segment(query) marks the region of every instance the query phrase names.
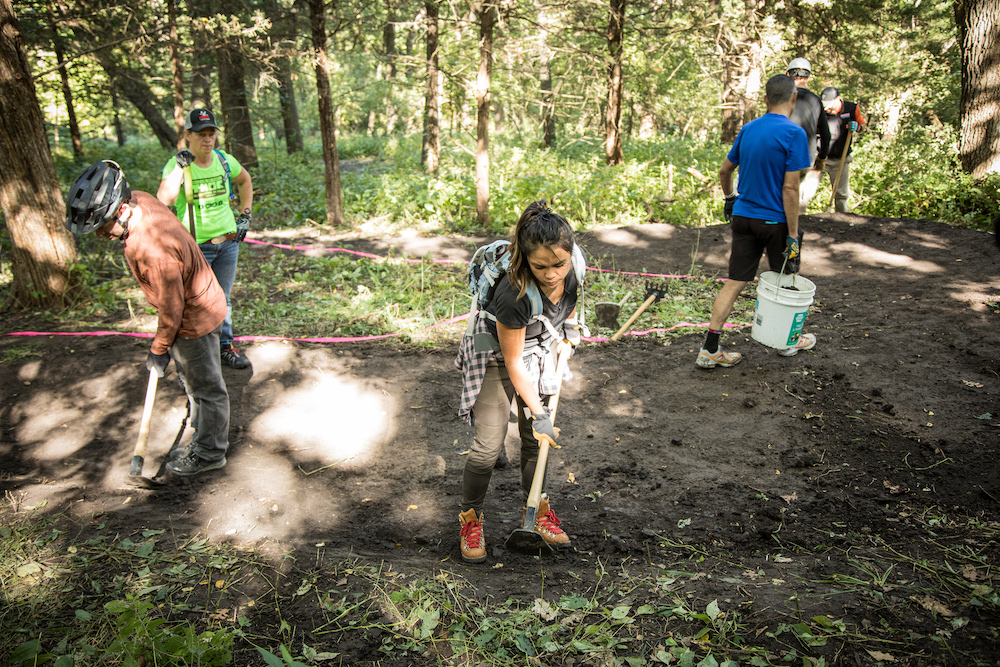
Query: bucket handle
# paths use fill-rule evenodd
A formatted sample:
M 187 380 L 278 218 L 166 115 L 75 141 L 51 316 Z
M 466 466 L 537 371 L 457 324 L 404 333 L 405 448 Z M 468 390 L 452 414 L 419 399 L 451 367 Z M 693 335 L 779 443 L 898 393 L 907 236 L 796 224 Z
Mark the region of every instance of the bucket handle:
M 786 255 L 780 271 L 777 278 L 776 278 L 774 287 L 775 291 L 775 298 L 777 299 L 778 295 L 778 291 L 781 287 L 780 282 L 781 277 L 784 275 L 784 270 L 788 260 Z M 795 282 L 797 274 L 792 274 L 792 282 L 791 287 L 795 288 Z

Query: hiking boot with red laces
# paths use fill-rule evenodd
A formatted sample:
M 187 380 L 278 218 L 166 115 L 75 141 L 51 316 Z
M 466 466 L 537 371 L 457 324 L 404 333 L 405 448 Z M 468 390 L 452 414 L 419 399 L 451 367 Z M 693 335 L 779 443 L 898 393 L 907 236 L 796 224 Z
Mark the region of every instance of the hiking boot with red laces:
M 486 557 L 485 543 L 482 522 L 482 512 L 477 517 L 475 509 L 471 508 L 459 514 L 460 526 L 460 548 L 463 559 L 468 562 L 476 563 L 484 561 Z
M 540 534 L 550 546 L 557 547 L 569 544 L 570 538 L 560 527 L 561 522 L 550 507 L 547 497 L 543 495 L 540 501 L 536 516 L 536 522 L 534 526 L 534 531 Z

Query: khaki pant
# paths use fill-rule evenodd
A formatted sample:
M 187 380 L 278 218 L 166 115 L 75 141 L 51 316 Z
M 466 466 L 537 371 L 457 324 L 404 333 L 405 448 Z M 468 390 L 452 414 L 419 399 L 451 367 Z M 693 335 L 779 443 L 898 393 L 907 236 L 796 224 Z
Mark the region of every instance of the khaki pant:
M 473 409 L 475 432 L 473 445 L 469 452 L 463 475 L 461 511 L 474 508 L 477 514 L 481 513 L 492 474 L 493 468 L 503 448 L 506 437 L 512 400 L 516 400 L 519 436 L 521 440 L 520 463 L 522 494 L 522 504 L 526 501 L 533 477 L 539 453 L 539 445 L 532 433 L 530 418 L 525 416 L 525 405 L 514 389 L 505 366 L 491 360 L 487 367 L 482 386 Z M 548 397 L 544 397 L 542 402 L 547 404 Z
M 850 183 L 850 167 L 852 160 L 852 155 L 849 154 L 843 161 L 843 166 L 834 196 L 835 211 L 845 213 L 849 212 L 849 202 L 851 194 Z M 826 163 L 824 172 L 829 175 L 831 186 L 832 187 L 841 163 L 840 159 L 829 158 Z

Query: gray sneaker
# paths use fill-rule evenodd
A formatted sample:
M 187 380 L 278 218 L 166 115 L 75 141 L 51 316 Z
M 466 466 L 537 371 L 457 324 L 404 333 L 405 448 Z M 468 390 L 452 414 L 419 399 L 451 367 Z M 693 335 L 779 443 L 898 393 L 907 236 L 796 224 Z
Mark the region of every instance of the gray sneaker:
M 204 459 L 192 453 L 186 456 L 169 462 L 166 466 L 167 470 L 175 474 L 182 476 L 189 476 L 213 470 L 219 469 L 225 466 L 227 462 L 225 457 L 212 461 Z
M 171 450 L 168 454 L 169 460 L 177 460 L 185 457 L 191 455 L 193 451 L 190 444 L 184 447 L 180 447 Z

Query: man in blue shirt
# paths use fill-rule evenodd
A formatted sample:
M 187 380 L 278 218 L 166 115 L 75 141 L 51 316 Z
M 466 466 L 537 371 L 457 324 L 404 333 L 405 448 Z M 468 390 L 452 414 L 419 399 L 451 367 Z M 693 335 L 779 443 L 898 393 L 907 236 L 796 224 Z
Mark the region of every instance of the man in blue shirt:
M 702 368 L 731 367 L 742 359 L 742 354 L 725 352 L 718 346 L 722 330 L 739 294 L 755 276 L 762 255 L 766 252 L 771 270 L 798 272 L 800 233 L 798 226 L 800 170 L 810 167 L 810 156 L 806 132 L 788 119 L 796 103 L 797 94 L 794 80 L 786 75 L 777 75 L 768 80 L 766 87 L 767 114 L 746 124 L 739 133 L 720 170 L 720 183 L 726 199 L 726 219 L 731 222 L 732 242 L 727 281 L 715 300 L 706 340 L 695 362 Z M 782 352 L 786 357 L 813 348 L 817 342 L 814 334 L 803 334 L 792 348 Z M 739 192 L 734 188 L 733 175 L 739 167 Z

